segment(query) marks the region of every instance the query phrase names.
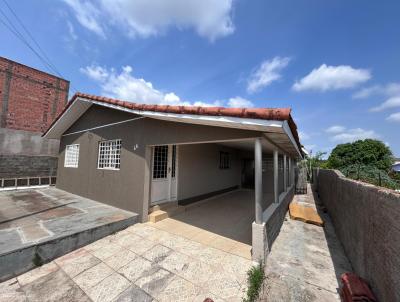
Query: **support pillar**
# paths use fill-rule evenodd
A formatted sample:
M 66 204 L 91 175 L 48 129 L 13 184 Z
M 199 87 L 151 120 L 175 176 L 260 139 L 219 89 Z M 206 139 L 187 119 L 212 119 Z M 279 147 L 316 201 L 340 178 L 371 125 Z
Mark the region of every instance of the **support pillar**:
M 279 203 L 279 177 L 278 156 L 278 151 L 276 150 L 274 150 L 273 157 L 273 168 L 274 192 L 274 201 L 275 203 Z
M 256 138 L 254 146 L 254 150 L 255 184 L 255 221 L 258 225 L 262 223 L 262 188 L 262 151 L 261 138 Z
M 287 159 L 286 155 L 283 155 L 283 177 L 284 181 L 283 182 L 284 186 L 284 190 L 286 193 L 288 186 L 288 180 L 287 175 L 288 177 L 287 168 Z
M 292 160 L 289 156 L 288 163 L 288 186 L 290 187 L 292 184 L 292 177 L 291 179 L 292 173 Z

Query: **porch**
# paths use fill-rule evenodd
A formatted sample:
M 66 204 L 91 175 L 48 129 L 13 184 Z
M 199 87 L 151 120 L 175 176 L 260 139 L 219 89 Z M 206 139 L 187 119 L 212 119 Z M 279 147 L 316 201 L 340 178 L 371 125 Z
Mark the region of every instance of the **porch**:
M 295 160 L 267 137 L 199 143 L 156 146 L 151 146 L 150 179 L 149 197 L 150 221 L 155 222 L 152 226 L 232 254 L 256 261 L 263 260 L 278 233 L 293 191 Z M 160 198 L 160 174 L 164 176 L 164 198 Z M 158 214 L 163 216 L 159 219 L 152 219 Z

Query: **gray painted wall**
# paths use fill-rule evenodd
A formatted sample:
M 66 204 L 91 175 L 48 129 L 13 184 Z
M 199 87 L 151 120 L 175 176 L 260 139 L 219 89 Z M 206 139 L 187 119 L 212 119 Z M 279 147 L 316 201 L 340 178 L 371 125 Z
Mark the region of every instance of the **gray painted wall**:
M 240 185 L 241 167 L 241 163 L 238 150 L 228 148 L 215 144 L 196 144 L 194 145 L 183 145 L 179 146 L 179 161 L 178 184 L 178 199 L 180 200 L 201 195 L 205 193 L 217 191 Z M 219 151 L 226 151 L 230 153 L 231 168 L 223 170 L 219 169 Z
M 319 170 L 318 174 L 314 173 L 319 196 L 326 207 L 334 223 L 335 230 L 356 273 L 368 280 L 379 301 L 400 301 L 400 194 L 393 191 L 345 178 L 340 172 L 332 170 Z
M 146 194 L 149 184 L 145 178 L 146 168 L 149 164 L 146 160 L 146 151 L 150 145 L 189 143 L 198 143 L 215 140 L 237 139 L 260 136 L 260 132 L 170 122 L 146 118 L 108 127 L 87 131 L 80 133 L 61 137 L 57 179 L 57 187 L 64 190 L 127 210 L 136 212 L 141 215 L 141 219 L 145 219 L 147 209 L 142 208 L 147 203 Z M 113 122 L 126 120 L 135 117 L 131 114 L 94 105 L 65 133 L 70 133 Z M 100 140 L 122 139 L 121 168 L 117 171 L 97 169 L 98 144 Z M 80 143 L 79 168 L 64 168 L 64 161 L 65 145 L 75 143 Z M 196 194 L 196 178 L 190 178 L 186 185 L 192 189 L 183 189 L 182 196 Z M 221 187 L 226 184 L 222 183 Z

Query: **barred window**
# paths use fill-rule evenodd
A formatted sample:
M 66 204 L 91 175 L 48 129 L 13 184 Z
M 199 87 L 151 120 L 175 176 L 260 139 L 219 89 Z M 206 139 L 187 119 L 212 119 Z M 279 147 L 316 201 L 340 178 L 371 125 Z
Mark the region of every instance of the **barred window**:
M 79 144 L 74 144 L 72 145 L 67 145 L 66 148 L 65 156 L 64 167 L 78 168 L 79 154 Z
M 222 152 L 221 150 L 220 155 L 220 161 L 219 168 L 222 169 L 230 169 L 230 154 L 227 152 Z
M 155 146 L 154 148 L 153 163 L 153 179 L 162 179 L 167 178 L 168 158 L 168 146 Z
M 120 168 L 120 163 L 121 143 L 121 139 L 117 139 L 115 140 L 103 141 L 99 142 L 98 168 L 99 169 L 119 170 Z

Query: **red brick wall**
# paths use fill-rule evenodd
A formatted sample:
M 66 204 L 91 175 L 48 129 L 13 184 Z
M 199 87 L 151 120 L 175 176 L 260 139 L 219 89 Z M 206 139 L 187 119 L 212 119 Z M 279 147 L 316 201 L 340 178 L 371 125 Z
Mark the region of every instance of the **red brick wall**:
M 69 81 L 57 77 L 4 58 L 0 57 L 0 127 L 5 128 L 30 131 L 35 132 L 44 132 L 56 116 L 61 112 L 67 101 L 69 88 Z

